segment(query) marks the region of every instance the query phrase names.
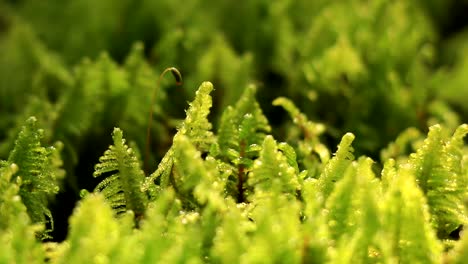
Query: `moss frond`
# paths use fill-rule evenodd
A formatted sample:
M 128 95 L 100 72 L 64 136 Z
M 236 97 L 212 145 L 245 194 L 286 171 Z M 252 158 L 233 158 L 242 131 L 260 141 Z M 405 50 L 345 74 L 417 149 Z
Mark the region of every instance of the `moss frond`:
M 141 188 L 144 178 L 144 174 L 140 167 L 140 163 L 133 150 L 126 145 L 122 132 L 119 128 L 115 128 L 112 134 L 114 145 L 110 146 L 109 148 L 100 159 L 100 163 L 95 166 L 94 177 L 98 177 L 110 173 L 112 175 L 104 180 L 96 187 L 95 191 L 102 192 L 112 206 L 117 212 L 121 212 L 125 210 L 132 210 L 137 217 L 142 216 L 146 208 L 147 200 L 146 193 L 142 192 Z
M 56 172 L 57 172 L 56 166 L 61 164 L 54 164 L 53 160 L 57 158 L 53 147 L 46 148 L 41 145 L 41 140 L 44 132 L 36 126 L 37 119 L 32 117 L 27 120 L 26 124 L 22 129 L 17 138 L 14 149 L 11 152 L 7 162 L 16 164 L 19 169 L 12 179 L 12 181 L 20 181 L 20 187 L 19 194 L 28 211 L 29 216 L 34 223 L 45 223 L 50 222 L 52 230 L 53 228 L 53 222 L 52 215 L 47 206 L 50 196 L 57 193 L 59 189 Z
M 211 130 L 212 126 L 208 119 L 209 112 L 212 105 L 212 99 L 210 95 L 213 89 L 213 85 L 209 82 L 203 82 L 200 86 L 197 92 L 194 101 L 189 104 L 189 108 L 186 112 L 186 117 L 182 124 L 178 129 L 178 131 L 174 137 L 175 138 L 182 135 L 187 136 L 197 149 L 204 152 L 208 152 L 215 138 Z M 160 185 L 163 189 L 169 185 L 169 178 L 172 171 L 174 160 L 174 150 L 172 146 L 167 152 L 159 164 L 157 170 L 146 179 L 144 185 L 142 186 L 143 190 L 147 190 L 153 187 L 156 179 L 160 178 Z
M 326 163 L 325 167 L 318 180 L 318 184 L 320 192 L 322 193 L 325 199 L 330 195 L 337 181 L 344 177 L 346 171 L 348 167 L 354 159 L 353 153 L 353 149 L 351 145 L 355 137 L 352 133 L 348 133 L 343 136 L 341 141 L 339 145 L 338 144 L 338 149 L 333 158 Z
M 254 161 L 252 172 L 248 174 L 248 184 L 254 188 L 254 193 L 250 199 L 256 200 L 254 199 L 268 198 L 268 195 L 277 195 L 281 193 L 294 197 L 297 190 L 299 190 L 301 185 L 295 168 L 290 166 L 285 155 L 279 150 L 276 142 L 272 136 L 266 136 L 262 146 L 259 158 Z
M 439 263 L 442 250 L 442 244 L 437 240 L 435 230 L 431 227 L 429 208 L 427 204 L 427 200 L 421 189 L 417 184 L 414 175 L 409 171 L 405 169 L 399 169 L 397 175 L 391 180 L 389 188 L 385 195 L 382 210 L 382 225 L 385 230 L 385 235 L 381 237 L 381 246 L 386 249 L 390 257 L 392 256 L 398 261 L 402 263 L 420 262 L 431 263 Z
M 468 132 L 468 125 L 461 125 L 450 139 L 444 136 L 442 127 L 438 125 L 430 127 L 428 135 L 423 144 L 416 153 L 411 155 L 408 162 L 403 166 L 408 168 L 414 174 L 419 185 L 427 197 L 430 208 L 431 216 L 431 222 L 438 231 L 439 236 L 445 237 L 461 225 L 467 223 L 468 218 L 465 214 L 463 200 L 464 202 L 467 185 L 466 176 L 462 163 L 463 155 L 462 149 L 464 144 L 463 139 Z

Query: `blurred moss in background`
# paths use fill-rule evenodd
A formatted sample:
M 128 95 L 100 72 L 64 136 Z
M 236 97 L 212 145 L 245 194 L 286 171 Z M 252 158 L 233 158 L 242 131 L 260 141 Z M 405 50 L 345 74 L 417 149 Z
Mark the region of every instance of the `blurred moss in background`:
M 114 126 L 119 126 L 140 150 L 144 150 L 148 111 L 153 108 L 155 119 L 152 126 L 152 163 L 156 164 L 170 145 L 178 120 L 183 117 L 186 104 L 202 81 L 208 80 L 214 83 L 214 110 L 211 118 L 215 125 L 223 108 L 236 102 L 247 85 L 252 83 L 258 86 L 257 97 L 273 128 L 273 134 L 283 140 L 294 137 L 294 132 L 284 110 L 270 104 L 277 96 L 289 97 L 310 119 L 327 125 L 324 140 L 328 146 L 335 146 L 343 134 L 351 130 L 358 139 L 354 145 L 357 155 L 365 154 L 378 160 L 382 149 L 410 126 L 426 132 L 428 125 L 440 123 L 452 130 L 459 124 L 468 121 L 468 26 L 468 0 L 394 1 L 383 0 L 369 1 L 356 0 L 336 1 L 282 0 L 225 1 L 191 0 L 181 1 L 123 0 L 76 0 L 72 1 L 2 0 L 0 4 L 0 158 L 5 158 L 11 149 L 18 131 L 28 116 L 35 115 L 45 132 L 44 140 L 49 142 L 62 141 L 67 181 L 57 200 L 75 201 L 81 188 L 93 189 L 97 182 L 91 178 L 94 163 L 110 143 L 109 135 Z M 177 88 L 167 77 L 158 88 L 156 104 L 152 107 L 150 99 L 160 73 L 169 66 L 175 66 L 183 73 L 184 85 Z M 56 203 L 65 210 L 71 210 L 72 206 Z

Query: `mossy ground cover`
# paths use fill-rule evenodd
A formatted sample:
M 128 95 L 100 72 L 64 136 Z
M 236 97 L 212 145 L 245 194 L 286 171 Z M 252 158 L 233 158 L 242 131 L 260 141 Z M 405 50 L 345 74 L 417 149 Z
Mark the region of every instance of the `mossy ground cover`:
M 468 124 L 468 21 L 462 16 L 468 8 L 467 1 L 288 1 L 183 1 L 57 1 L 0 1 L 0 244 L 0 263 L 422 263 L 465 263 L 468 258 L 468 234 L 463 231 L 468 221 Z

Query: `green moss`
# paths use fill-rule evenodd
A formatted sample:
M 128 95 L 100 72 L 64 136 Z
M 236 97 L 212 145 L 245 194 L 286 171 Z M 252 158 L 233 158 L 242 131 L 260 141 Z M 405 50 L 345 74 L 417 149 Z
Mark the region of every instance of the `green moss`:
M 181 3 L 173 1 L 48 1 L 1 1 L 0 6 L 0 244 L 0 263 L 452 263 L 464 263 L 467 253 L 467 221 L 468 149 L 465 138 L 468 131 L 466 68 L 466 32 L 448 38 L 440 31 L 456 1 L 305 1 L 225 1 L 191 0 Z M 183 76 L 182 88 L 158 75 L 173 64 Z M 148 161 L 144 173 L 141 159 Z M 149 149 L 142 158 L 139 149 Z

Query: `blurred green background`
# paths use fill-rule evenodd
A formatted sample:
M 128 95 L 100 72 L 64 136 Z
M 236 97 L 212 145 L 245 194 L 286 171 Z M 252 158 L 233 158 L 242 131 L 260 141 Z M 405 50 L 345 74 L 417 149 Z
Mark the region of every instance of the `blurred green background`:
M 114 125 L 122 128 L 127 139 L 143 152 L 146 146 L 146 128 L 150 109 L 155 112 L 152 127 L 152 170 L 169 147 L 177 125 L 199 85 L 207 79 L 215 85 L 212 121 L 215 125 L 225 106 L 234 104 L 247 85 L 252 83 L 258 86 L 257 98 L 273 128 L 273 134 L 281 141 L 293 140 L 295 136 L 290 120 L 283 109 L 270 105 L 277 96 L 288 96 L 310 119 L 327 125 L 322 140 L 333 150 L 343 134 L 349 131 L 356 135 L 355 149 L 357 155 L 365 154 L 378 161 L 382 150 L 410 126 L 426 133 L 428 125 L 440 123 L 451 129 L 468 120 L 468 0 L 395 1 L 383 0 L 370 1 L 356 0 L 331 1 L 287 0 L 218 1 L 198 0 L 175 1 L 125 0 L 82 0 L 14 1 L 0 0 L 0 159 L 6 159 L 19 130 L 29 116 L 36 116 L 45 133 L 44 141 L 50 144 L 59 140 L 65 145 L 62 151 L 67 177 L 52 209 L 57 225 L 54 237 L 60 241 L 66 232 L 66 221 L 81 188 L 91 189 L 98 183 L 92 177 L 93 166 L 111 142 L 110 134 Z M 180 88 L 167 76 L 158 88 L 156 104 L 152 106 L 150 100 L 160 73 L 169 66 L 176 66 L 183 74 L 184 84 Z

